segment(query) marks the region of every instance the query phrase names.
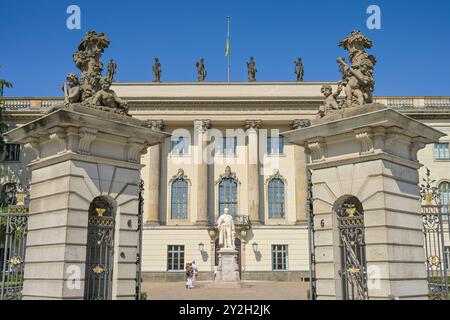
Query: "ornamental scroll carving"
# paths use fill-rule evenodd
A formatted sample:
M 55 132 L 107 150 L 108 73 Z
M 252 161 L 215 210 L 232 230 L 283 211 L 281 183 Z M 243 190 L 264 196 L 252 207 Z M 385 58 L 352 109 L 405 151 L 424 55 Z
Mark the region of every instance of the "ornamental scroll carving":
M 311 155 L 311 158 L 312 162 L 318 162 L 325 161 L 326 157 L 326 152 L 327 152 L 326 148 L 326 144 L 324 140 L 322 139 L 316 139 L 318 140 L 313 140 L 308 142 L 307 147 Z
M 83 128 L 81 129 L 80 130 L 80 134 L 78 147 L 78 151 L 80 154 L 89 155 L 91 150 L 91 144 L 95 139 L 97 136 L 97 132 L 99 132 L 95 129 L 89 128 Z
M 368 129 L 364 129 L 356 131 L 355 130 L 356 137 L 355 135 L 356 139 L 360 143 L 361 149 L 360 154 L 362 155 L 374 153 L 373 133 L 371 128 L 366 128 Z
M 127 161 L 133 163 L 139 163 L 140 161 L 140 157 L 145 148 L 145 145 L 143 140 L 132 138 L 128 139 L 128 140 Z

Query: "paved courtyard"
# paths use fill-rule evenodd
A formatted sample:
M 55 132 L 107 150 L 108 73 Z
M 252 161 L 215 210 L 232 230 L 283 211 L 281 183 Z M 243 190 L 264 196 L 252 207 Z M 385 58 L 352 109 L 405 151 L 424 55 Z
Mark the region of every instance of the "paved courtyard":
M 231 288 L 221 289 L 207 287 L 212 282 L 198 282 L 195 288 L 190 290 L 186 289 L 184 282 L 144 282 L 142 285 L 142 291 L 147 292 L 147 300 L 306 300 L 309 287 L 309 283 L 297 282 L 272 282 L 246 281 L 241 289 Z

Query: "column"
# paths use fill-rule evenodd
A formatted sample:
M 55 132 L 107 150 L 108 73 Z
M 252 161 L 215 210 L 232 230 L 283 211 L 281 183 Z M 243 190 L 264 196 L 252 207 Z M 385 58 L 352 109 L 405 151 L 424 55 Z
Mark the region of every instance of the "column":
M 296 218 L 296 224 L 303 224 L 307 223 L 307 200 L 308 190 L 307 161 L 305 153 L 304 148 L 299 146 L 293 145 L 294 149 L 295 182 L 295 196 Z M 295 130 L 301 128 L 305 128 L 310 126 L 310 120 L 304 119 L 297 119 L 293 121 L 292 128 Z
M 262 224 L 259 215 L 259 172 L 258 149 L 258 130 L 261 125 L 261 120 L 247 120 L 245 126 L 247 130 L 248 141 L 247 150 L 247 171 L 248 193 L 248 214 L 250 218 L 252 224 Z
M 195 187 L 196 189 L 196 203 L 197 211 L 196 224 L 205 225 L 208 220 L 208 180 L 207 159 L 204 158 L 204 152 L 206 149 L 207 142 L 206 131 L 211 127 L 210 120 L 197 120 L 194 122 L 195 132 L 195 145 L 196 147 L 194 157 L 195 173 L 196 177 L 195 181 L 197 182 Z
M 149 224 L 160 224 L 159 213 L 160 180 L 160 167 L 161 147 L 159 144 L 153 146 L 148 149 L 148 153 L 145 165 L 148 166 L 147 175 L 144 179 L 144 213 L 146 218 L 145 221 Z M 164 127 L 164 122 L 161 120 L 151 120 L 147 123 L 149 128 L 156 131 L 162 131 Z M 145 181 L 146 177 L 147 181 Z

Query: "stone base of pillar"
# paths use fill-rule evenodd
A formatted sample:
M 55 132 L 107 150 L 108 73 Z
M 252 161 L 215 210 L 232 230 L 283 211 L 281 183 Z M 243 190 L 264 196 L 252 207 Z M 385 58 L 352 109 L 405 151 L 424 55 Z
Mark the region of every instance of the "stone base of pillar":
M 310 155 L 311 161 L 308 167 L 312 172 L 314 205 L 315 246 L 317 290 L 318 299 L 390 299 L 394 297 L 401 299 L 428 299 L 427 277 L 420 210 L 420 200 L 417 152 L 427 144 L 439 141 L 442 133 L 382 105 L 374 104 L 334 113 L 325 120 L 318 121 L 310 127 L 283 133 L 289 142 L 303 146 Z M 355 282 L 358 290 L 351 291 L 350 281 L 359 274 L 366 274 Z M 348 242 L 351 232 L 357 232 L 356 240 Z M 342 205 L 351 198 L 352 202 L 347 208 Z M 344 240 L 347 244 L 344 252 L 341 244 Z M 363 253 L 357 257 L 355 252 Z M 349 263 L 344 269 L 344 262 Z M 345 229 L 350 232 L 339 232 Z
M 34 152 L 36 158 L 31 164 L 32 173 L 29 217 L 24 278 L 23 299 L 92 299 L 93 293 L 99 293 L 103 299 L 135 299 L 136 262 L 138 250 L 138 192 L 141 154 L 147 147 L 161 142 L 168 134 L 155 132 L 143 127 L 139 120 L 81 106 L 74 105 L 59 110 L 9 132 L 7 136 L 8 143 L 23 143 Z M 115 238 L 114 249 L 105 260 L 100 260 L 99 255 L 88 255 L 109 240 L 107 236 L 102 237 L 102 241 L 93 241 L 88 231 L 100 225 L 100 221 L 107 221 L 113 232 L 107 234 Z M 105 272 L 105 268 L 112 270 L 111 276 L 105 284 L 107 289 L 100 291 L 92 284 L 96 275 Z M 85 290 L 85 283 L 90 281 L 93 289 Z M 109 210 L 106 202 L 114 208 Z M 101 219 L 111 216 L 111 220 Z
M 239 269 L 237 262 L 238 252 L 233 249 L 225 249 L 223 248 L 218 251 L 219 261 L 215 278 L 215 284 L 221 284 L 225 283 L 228 284 L 239 284 L 240 280 Z

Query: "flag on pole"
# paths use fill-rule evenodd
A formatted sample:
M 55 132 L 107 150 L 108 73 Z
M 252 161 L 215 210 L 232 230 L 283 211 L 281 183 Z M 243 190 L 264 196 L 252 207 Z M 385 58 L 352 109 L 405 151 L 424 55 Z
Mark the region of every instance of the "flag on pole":
M 230 17 L 227 17 L 228 24 L 228 28 L 226 44 L 226 57 L 228 57 L 230 53 Z

